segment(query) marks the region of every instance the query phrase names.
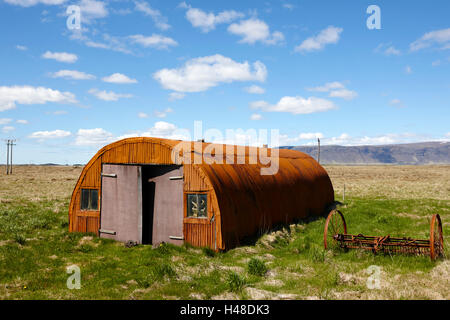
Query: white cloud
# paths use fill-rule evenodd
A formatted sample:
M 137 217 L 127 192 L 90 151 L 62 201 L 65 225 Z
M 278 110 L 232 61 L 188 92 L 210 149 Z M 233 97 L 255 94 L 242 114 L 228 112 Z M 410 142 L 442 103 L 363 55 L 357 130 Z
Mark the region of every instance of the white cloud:
M 332 91 L 329 93 L 329 97 L 333 97 L 342 98 L 346 100 L 351 100 L 357 97 L 357 93 L 354 91 L 346 89 L 339 89 L 341 90 L 336 90 Z
M 54 78 L 62 78 L 78 80 L 91 80 L 97 78 L 93 75 L 82 72 L 74 70 L 61 70 L 50 75 Z
M 169 96 L 168 100 L 171 101 L 180 100 L 184 98 L 185 96 L 185 94 L 183 93 L 177 92 L 173 92 L 169 94 Z
M 282 146 L 292 145 L 305 144 L 304 141 L 313 140 L 315 141 L 307 143 L 308 144 L 317 144 L 317 139 L 323 139 L 324 135 L 323 134 L 318 132 L 319 133 L 300 133 L 299 135 L 292 137 L 287 136 L 289 135 L 280 135 L 279 138 L 279 145 Z
M 309 91 L 324 92 L 329 92 L 330 90 L 339 89 L 344 89 L 345 87 L 343 83 L 335 81 L 337 82 L 329 82 L 322 86 L 320 86 L 306 89 Z
M 335 44 L 339 41 L 341 32 L 342 33 L 343 30 L 344 29 L 332 26 L 330 26 L 323 30 L 316 36 L 308 38 L 299 45 L 295 47 L 295 52 L 304 52 L 320 50 L 324 48 L 328 44 Z
M 154 112 L 155 116 L 159 118 L 164 118 L 166 117 L 168 113 L 172 113 L 174 111 L 170 108 L 168 108 L 162 111 L 158 111 L 158 110 Z
M 125 75 L 120 73 L 115 73 L 111 75 L 103 78 L 102 77 L 102 81 L 110 83 L 123 84 L 128 84 L 137 83 L 137 81 L 136 79 L 132 79 Z
M 409 134 L 408 133 L 402 134 L 388 134 L 369 137 L 370 136 L 354 137 L 344 133 L 337 137 L 333 137 L 321 140 L 324 145 L 342 145 L 346 146 L 355 145 L 381 145 L 397 143 L 401 143 L 414 142 L 415 135 Z
M 133 52 L 129 45 L 139 45 L 146 48 L 167 49 L 171 47 L 177 46 L 178 44 L 174 39 L 157 34 L 153 34 L 150 36 L 145 36 L 141 34 L 138 34 L 120 37 L 114 36 L 107 34 L 102 35 L 103 40 L 94 40 L 87 38 L 77 39 L 83 41 L 85 45 L 90 47 L 111 50 L 128 54 L 132 54 Z
M 69 92 L 60 92 L 60 91 L 42 87 L 22 86 L 14 86 L 10 87 L 4 86 L 0 86 L 0 111 L 3 111 L 16 108 L 16 104 L 44 104 L 48 102 L 69 103 L 75 103 L 77 102 L 74 95 Z
M 53 5 L 59 5 L 64 3 L 68 0 L 4 0 L 5 2 L 9 4 L 16 5 L 24 7 L 30 7 L 38 4 Z
M 87 41 L 85 44 L 89 47 L 95 48 L 108 49 L 113 49 L 108 44 L 92 41 Z
M 355 91 L 349 90 L 345 88 L 345 85 L 340 82 L 334 81 L 336 82 L 329 82 L 322 86 L 314 87 L 306 89 L 309 91 L 322 92 L 329 92 L 329 97 L 340 98 L 346 99 L 347 100 L 351 100 L 357 97 L 358 95 Z
M 133 54 L 136 49 L 131 46 L 138 46 L 146 48 L 153 48 L 161 50 L 177 46 L 179 44 L 174 39 L 158 34 L 153 34 L 149 36 L 139 34 L 120 36 L 115 36 L 104 33 L 99 37 L 95 38 L 88 37 L 81 34 L 73 33 L 70 38 L 73 40 L 77 40 L 82 42 L 89 47 L 110 50 L 127 54 Z M 93 32 L 94 36 L 97 33 Z
M 265 89 L 256 85 L 252 85 L 252 86 L 244 88 L 245 91 L 252 94 L 263 94 L 265 93 Z
M 131 98 L 134 96 L 130 94 L 119 94 L 112 91 L 104 91 L 106 90 L 101 91 L 97 89 L 93 88 L 95 89 L 90 89 L 88 92 L 93 95 L 97 97 L 98 99 L 106 101 L 116 101 L 120 99 L 121 98 Z
M 143 112 L 139 112 L 138 115 L 139 118 L 148 118 L 148 114 L 147 114 Z
M 107 17 L 109 14 L 109 12 L 107 8 L 107 3 L 102 1 L 90 0 L 81 0 L 78 4 L 80 7 L 81 15 L 81 19 L 82 23 L 86 23 L 88 24 L 92 23 L 95 19 L 99 19 Z
M 131 54 L 133 52 L 128 48 L 128 44 L 127 41 L 131 39 L 128 37 L 118 37 L 112 36 L 108 34 L 103 34 L 102 37 L 103 38 L 103 42 L 93 41 L 87 38 L 83 38 L 84 43 L 89 47 L 105 49 L 123 53 L 127 54 Z
M 21 45 L 16 45 L 16 49 L 23 51 L 25 51 L 29 49 L 25 46 Z
M 293 145 L 311 145 L 316 146 L 318 137 L 321 141 L 321 145 L 336 145 L 349 146 L 372 145 L 381 145 L 403 143 L 411 143 L 421 141 L 420 137 L 415 134 L 409 133 L 391 133 L 373 136 L 352 136 L 346 133 L 343 133 L 337 136 L 331 137 L 326 137 L 321 133 L 311 134 L 300 134 L 299 136 L 291 137 L 284 135 L 280 135 L 280 146 Z
M 331 110 L 337 108 L 332 101 L 320 98 L 314 97 L 304 98 L 300 96 L 290 97 L 292 96 L 286 96 L 281 98 L 277 104 L 273 105 L 270 104 L 265 101 L 256 101 L 251 103 L 250 107 L 254 109 L 260 109 L 264 111 L 273 112 L 288 112 L 294 114 L 307 114 L 326 111 Z
M 113 134 L 101 128 L 96 128 L 94 129 L 79 129 L 76 135 L 75 145 L 80 146 L 96 146 L 108 144 L 114 141 L 114 137 Z
M 218 24 L 229 23 L 239 18 L 243 18 L 245 14 L 232 10 L 219 12 L 216 16 L 213 12 L 208 13 L 196 8 L 192 8 L 185 3 L 183 3 L 179 6 L 188 9 L 186 13 L 186 19 L 193 25 L 191 26 L 199 28 L 206 33 L 215 29 Z
M 54 139 L 64 138 L 70 136 L 71 132 L 63 130 L 55 130 L 53 131 L 39 131 L 32 133 L 29 137 L 29 138 L 41 140 Z
M 284 40 L 284 36 L 281 32 L 277 31 L 271 33 L 268 25 L 264 21 L 254 18 L 249 18 L 251 19 L 241 21 L 238 23 L 234 23 L 229 26 L 228 29 L 229 32 L 237 35 L 243 38 L 238 42 L 253 44 L 258 41 L 266 44 L 273 45 L 280 43 Z
M 342 133 L 341 135 L 337 137 L 333 137 L 325 139 L 323 139 L 322 144 L 327 145 L 346 145 L 351 144 L 350 139 L 351 141 L 351 136 L 346 133 Z
M 259 120 L 263 119 L 262 118 L 262 115 L 261 114 L 253 113 L 250 117 L 251 120 L 256 120 L 254 121 Z
M 388 47 L 384 52 L 387 55 L 400 55 L 401 53 L 401 51 L 397 49 L 393 46 Z
M 240 128 L 238 129 L 230 130 L 224 135 L 219 132 L 215 135 L 214 132 L 208 133 L 210 132 L 205 132 L 205 138 L 207 142 L 211 142 L 215 144 L 222 144 L 235 145 L 246 146 L 261 147 L 265 143 L 264 139 L 258 139 L 258 135 L 256 129 L 250 129 L 244 130 Z
M 11 126 L 5 126 L 2 128 L 2 132 L 4 133 L 8 133 L 15 130 L 15 127 Z
M 15 122 L 17 123 L 22 124 L 26 124 L 30 123 L 26 120 L 20 119 Z
M 136 132 L 125 134 L 115 138 L 114 140 L 120 140 L 125 138 L 141 136 L 142 137 L 154 137 L 170 139 L 179 140 L 191 140 L 191 136 L 189 131 L 187 129 L 183 129 L 179 128 L 174 124 L 163 121 L 159 121 L 154 124 L 154 126 L 143 132 Z
M 151 47 L 159 49 L 166 49 L 172 46 L 177 46 L 178 44 L 176 41 L 171 38 L 156 34 L 152 34 L 152 36 L 144 36 L 140 34 L 136 35 L 132 35 L 128 37 L 133 40 L 132 41 L 141 45 L 145 47 Z
M 395 55 L 397 56 L 401 55 L 401 51 L 393 46 L 391 43 L 381 43 L 376 47 L 374 51 L 377 53 L 381 53 L 387 56 Z
M 317 139 L 319 138 L 321 139 L 325 136 L 321 133 L 301 133 L 298 137 L 299 139 L 306 140 Z
M 58 60 L 56 61 L 67 63 L 73 63 L 77 61 L 78 59 L 77 55 L 69 53 L 63 52 L 54 52 L 46 51 L 42 56 L 42 58 L 49 59 Z
M 450 28 L 446 28 L 448 29 L 444 29 L 432 31 L 425 34 L 420 38 L 410 44 L 410 51 L 416 51 L 436 45 L 440 45 L 442 47 L 439 49 L 450 49 Z
M 170 28 L 170 26 L 167 22 L 167 18 L 161 15 L 160 11 L 152 8 L 147 2 L 137 1 L 135 1 L 135 10 L 142 12 L 146 15 L 151 17 L 151 18 L 154 22 L 156 27 L 162 30 L 166 30 Z
M 235 81 L 265 81 L 267 74 L 267 70 L 264 64 L 259 61 L 253 62 L 253 69 L 247 61 L 243 63 L 239 63 L 227 57 L 217 54 L 216 55 L 196 58 L 186 62 L 184 66 L 178 69 L 162 69 L 153 74 L 154 79 L 160 82 L 164 88 L 179 92 L 200 92 L 216 86 L 222 83 L 229 83 Z
M 154 124 L 154 126 L 147 131 L 142 133 L 141 135 L 144 136 L 148 136 L 164 138 L 171 139 L 186 139 L 186 131 L 182 129 L 177 128 L 177 126 L 171 123 L 166 122 L 162 121 L 159 121 Z
M 12 119 L 8 118 L 0 118 L 0 125 L 3 125 L 8 124 L 12 122 Z

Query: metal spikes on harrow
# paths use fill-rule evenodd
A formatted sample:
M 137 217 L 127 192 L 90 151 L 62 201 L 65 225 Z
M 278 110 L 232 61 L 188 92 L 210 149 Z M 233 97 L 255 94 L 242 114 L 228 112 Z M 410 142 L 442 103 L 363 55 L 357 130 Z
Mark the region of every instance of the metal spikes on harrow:
M 343 215 L 339 210 L 335 209 L 330 212 L 325 222 L 324 235 L 324 245 L 325 249 L 339 248 L 348 249 L 346 248 L 371 250 L 375 253 L 380 252 L 389 253 L 399 253 L 419 255 L 429 255 L 432 260 L 444 255 L 444 251 L 442 225 L 439 214 L 434 214 L 431 219 L 430 230 L 430 239 L 423 240 L 421 239 L 414 239 L 409 237 L 397 238 L 388 236 L 367 236 L 360 234 L 355 235 L 347 234 L 347 226 Z

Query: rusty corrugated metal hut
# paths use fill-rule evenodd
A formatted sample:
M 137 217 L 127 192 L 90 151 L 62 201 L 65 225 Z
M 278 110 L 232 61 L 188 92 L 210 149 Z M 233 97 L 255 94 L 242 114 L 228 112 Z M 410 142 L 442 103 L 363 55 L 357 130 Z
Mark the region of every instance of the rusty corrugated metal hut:
M 294 150 L 270 149 L 225 145 L 216 145 L 200 142 L 183 142 L 193 149 L 188 153 L 192 163 L 181 163 L 173 157 L 181 141 L 146 137 L 122 139 L 102 148 L 83 169 L 73 192 L 69 209 L 69 231 L 92 232 L 102 237 L 146 244 L 157 244 L 163 242 L 179 244 L 186 242 L 196 246 L 209 247 L 215 250 L 225 250 L 235 247 L 247 236 L 251 236 L 260 231 L 266 231 L 276 224 L 287 223 L 299 218 L 321 214 L 334 200 L 333 187 L 325 169 L 310 156 Z M 261 168 L 269 166 L 258 160 L 255 164 L 250 161 L 251 152 L 263 152 L 271 156 L 273 151 L 279 153 L 279 169 L 275 175 L 261 175 Z M 213 163 L 202 157 L 199 163 L 195 161 L 200 147 L 201 152 L 207 149 L 213 150 L 209 155 L 223 159 L 222 163 Z M 234 151 L 234 157 L 229 155 L 230 149 Z

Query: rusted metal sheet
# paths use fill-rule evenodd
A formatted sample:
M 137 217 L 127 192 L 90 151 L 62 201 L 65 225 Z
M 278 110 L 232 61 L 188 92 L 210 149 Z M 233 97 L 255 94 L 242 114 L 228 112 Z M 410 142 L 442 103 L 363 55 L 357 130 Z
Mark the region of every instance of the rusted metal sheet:
M 265 176 L 260 174 L 261 165 L 252 165 L 248 164 L 242 165 L 203 165 L 202 169 L 208 176 L 214 188 L 218 200 L 220 213 L 222 220 L 221 230 L 225 248 L 237 246 L 243 237 L 267 231 L 275 224 L 288 223 L 296 219 L 303 218 L 309 215 L 320 215 L 328 204 L 332 203 L 334 199 L 334 194 L 330 179 L 323 168 L 319 166 L 315 160 L 309 157 L 295 159 L 289 159 L 280 158 L 280 166 L 277 174 Z
M 81 231 L 75 219 L 84 214 L 79 207 L 80 196 L 79 191 L 82 187 L 97 188 L 101 191 L 101 163 L 132 164 L 172 164 L 172 149 L 181 143 L 186 147 L 191 147 L 191 152 L 185 155 L 193 162 L 200 157 L 200 164 L 184 164 L 184 192 L 208 192 L 208 221 L 195 222 L 184 215 L 184 233 L 185 241 L 218 249 L 227 249 L 238 245 L 243 237 L 268 230 L 275 224 L 288 222 L 311 215 L 319 215 L 334 199 L 334 191 L 330 180 L 325 170 L 310 156 L 294 150 L 275 150 L 263 148 L 223 145 L 213 145 L 209 143 L 187 142 L 155 138 L 140 137 L 120 140 L 101 149 L 84 168 L 73 192 L 69 212 L 69 230 L 74 231 Z M 261 151 L 266 152 L 268 157 L 279 153 L 279 171 L 273 175 L 261 175 L 261 169 L 269 166 L 256 159 L 255 163 L 253 155 L 259 155 Z M 221 159 L 223 164 L 211 163 L 211 158 Z M 202 158 L 202 151 L 210 151 L 210 155 Z M 235 153 L 231 156 L 225 153 L 231 150 Z
M 184 177 L 185 175 L 184 190 L 187 191 L 207 191 L 212 189 L 212 185 L 208 182 L 208 178 L 202 172 L 198 165 L 186 164 L 184 167 Z

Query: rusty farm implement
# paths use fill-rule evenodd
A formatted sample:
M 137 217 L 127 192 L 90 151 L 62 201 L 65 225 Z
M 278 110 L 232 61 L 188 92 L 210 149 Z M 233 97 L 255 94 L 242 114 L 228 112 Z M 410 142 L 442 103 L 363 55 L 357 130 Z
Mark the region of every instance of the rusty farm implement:
M 439 214 L 434 214 L 431 219 L 430 230 L 430 239 L 415 239 L 408 237 L 392 237 L 388 235 L 384 236 L 368 236 L 360 234 L 355 235 L 347 233 L 347 226 L 343 214 L 338 210 L 332 210 L 326 219 L 324 231 L 324 245 L 325 249 L 337 248 L 350 249 L 361 249 L 370 250 L 375 253 L 380 252 L 389 253 L 401 253 L 419 255 L 429 255 L 432 260 L 444 255 L 442 224 Z

